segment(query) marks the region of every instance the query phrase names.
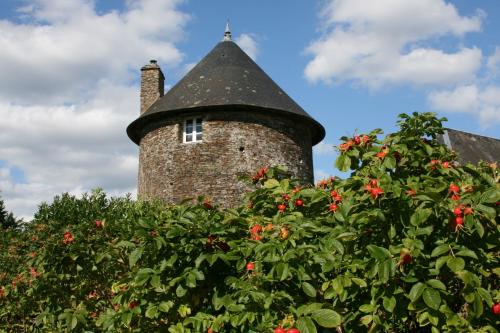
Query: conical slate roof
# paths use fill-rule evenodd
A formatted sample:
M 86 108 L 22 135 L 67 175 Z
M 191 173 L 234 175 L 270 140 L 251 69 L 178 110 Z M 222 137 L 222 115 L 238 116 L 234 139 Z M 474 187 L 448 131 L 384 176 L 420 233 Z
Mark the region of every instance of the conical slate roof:
M 319 142 L 325 137 L 325 129 L 308 114 L 279 87 L 237 44 L 229 40 L 224 40 L 216 45 L 214 49 L 207 55 L 173 87 L 162 97 L 155 102 L 146 112 L 128 126 L 127 131 L 129 136 L 135 143 L 139 143 L 142 130 L 149 122 L 185 111 L 193 111 L 197 109 L 210 109 L 231 106 L 250 106 L 260 111 L 281 113 L 285 116 L 296 117 L 310 124 L 312 132 L 313 145 Z

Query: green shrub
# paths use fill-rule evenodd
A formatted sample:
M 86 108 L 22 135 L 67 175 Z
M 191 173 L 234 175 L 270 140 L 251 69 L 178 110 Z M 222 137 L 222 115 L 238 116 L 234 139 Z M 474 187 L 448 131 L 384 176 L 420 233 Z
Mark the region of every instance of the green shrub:
M 456 166 L 453 153 L 434 140 L 442 130 L 441 119 L 425 114 L 401 115 L 400 131 L 378 140 L 379 131 L 344 139 L 336 164 L 340 170 L 353 172 L 349 178 L 324 180 L 314 186 L 303 186 L 287 177 L 280 167 L 261 170 L 252 178 L 257 188 L 247 196 L 247 203 L 236 209 L 221 210 L 200 198 L 197 205 L 166 206 L 158 202 L 134 202 L 128 198 L 110 199 L 98 190 L 80 199 L 67 195 L 56 198 L 52 204 L 41 206 L 32 223 L 21 233 L 4 234 L 0 255 L 0 331 L 11 332 L 111 331 L 118 332 L 272 332 L 275 327 L 296 327 L 302 332 L 496 332 L 500 324 L 499 316 L 492 313 L 491 306 L 500 300 L 499 229 L 500 173 L 494 164 Z

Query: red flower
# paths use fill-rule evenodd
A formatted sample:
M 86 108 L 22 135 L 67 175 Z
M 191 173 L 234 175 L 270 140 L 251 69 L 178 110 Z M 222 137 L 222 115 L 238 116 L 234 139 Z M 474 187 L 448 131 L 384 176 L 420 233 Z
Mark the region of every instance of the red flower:
M 262 239 L 261 234 L 263 231 L 263 229 L 261 225 L 257 224 L 258 225 L 255 225 L 250 229 L 251 235 L 250 239 L 254 240 L 259 241 Z
M 452 183 L 449 188 L 450 193 L 452 193 L 456 194 L 460 192 L 460 190 L 459 186 L 456 185 Z
M 32 277 L 32 278 L 36 278 L 41 274 L 37 272 L 35 268 L 31 267 L 30 269 L 30 273 Z
M 255 225 L 251 228 L 251 232 L 254 236 L 255 235 L 262 233 L 263 229 L 261 225 L 257 224 Z
M 382 189 L 377 187 L 378 188 L 373 188 L 371 191 L 371 195 L 373 199 L 377 199 L 378 197 L 379 196 L 383 194 L 384 193 Z
M 470 207 L 465 207 L 464 210 L 464 215 L 469 215 L 473 214 L 473 209 Z
M 68 244 L 72 243 L 74 240 L 74 238 L 70 232 L 66 231 L 64 234 L 64 238 L 63 243 L 67 245 Z
M 213 205 L 211 201 L 207 199 L 205 199 L 203 203 L 203 206 L 207 209 L 213 209 Z
M 317 187 L 320 188 L 325 188 L 329 185 L 328 184 L 327 180 L 324 179 L 322 180 L 317 183 Z
M 260 179 L 264 178 L 268 170 L 266 167 L 262 167 L 264 168 L 259 169 L 256 174 L 252 177 L 253 182 L 255 183 L 259 181 Z
M 351 140 L 350 140 L 346 142 L 341 144 L 340 145 L 339 147 L 342 152 L 345 152 L 351 149 L 351 148 L 354 144 L 355 143 Z
M 416 194 L 416 190 L 412 189 L 410 189 L 406 191 L 406 194 L 409 196 L 415 196 Z

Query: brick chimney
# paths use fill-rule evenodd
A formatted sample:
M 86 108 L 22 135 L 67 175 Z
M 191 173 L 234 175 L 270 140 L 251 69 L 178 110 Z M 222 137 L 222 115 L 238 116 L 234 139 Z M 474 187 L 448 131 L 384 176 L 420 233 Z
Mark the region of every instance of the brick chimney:
M 156 100 L 164 95 L 164 82 L 165 78 L 156 60 L 151 60 L 149 64 L 146 65 L 141 68 L 141 88 L 140 95 L 141 105 L 140 114 L 142 115 Z

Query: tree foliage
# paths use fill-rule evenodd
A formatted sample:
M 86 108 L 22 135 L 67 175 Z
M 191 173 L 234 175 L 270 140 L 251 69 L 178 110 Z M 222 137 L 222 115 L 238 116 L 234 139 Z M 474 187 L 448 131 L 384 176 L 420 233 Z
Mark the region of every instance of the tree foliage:
M 16 218 L 14 216 L 12 212 L 8 212 L 5 207 L 4 202 L 0 197 L 0 230 L 15 229 L 18 227 L 18 222 Z
M 434 140 L 442 130 L 441 120 L 430 114 L 400 115 L 400 131 L 378 140 L 379 131 L 344 138 L 336 164 L 340 170 L 353 172 L 346 180 L 335 178 L 321 181 L 315 186 L 304 186 L 288 178 L 281 168 L 262 168 L 252 179 L 257 189 L 247 195 L 247 203 L 235 209 L 221 210 L 200 198 L 198 204 L 166 206 L 158 202 L 135 202 L 127 198 L 107 198 L 103 192 L 96 191 L 79 199 L 66 194 L 40 207 L 33 221 L 24 232 L 13 234 L 3 243 L 0 252 L 0 331 L 11 332 L 73 331 L 78 332 L 272 332 L 275 327 L 298 328 L 302 333 L 331 332 L 497 332 L 500 320 L 490 309 L 500 299 L 499 230 L 500 174 L 495 164 L 457 166 L 454 154 Z

